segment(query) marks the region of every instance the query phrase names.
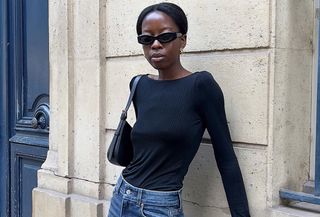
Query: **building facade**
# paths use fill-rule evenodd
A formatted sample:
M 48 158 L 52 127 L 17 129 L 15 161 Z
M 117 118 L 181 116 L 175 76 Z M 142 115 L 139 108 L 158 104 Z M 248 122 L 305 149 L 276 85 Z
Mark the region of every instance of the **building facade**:
M 182 56 L 182 64 L 191 71 L 207 70 L 214 76 L 224 92 L 226 112 L 235 151 L 241 167 L 252 216 L 263 217 L 320 216 L 315 207 L 305 203 L 288 202 L 296 195 L 300 201 L 305 192 L 307 198 L 312 198 L 317 180 L 317 165 L 320 161 L 316 159 L 316 137 L 320 132 L 316 127 L 318 71 L 318 23 L 317 14 L 318 0 L 233 0 L 229 1 L 209 0 L 196 1 L 186 0 L 171 1 L 185 9 L 189 23 L 188 41 Z M 160 1 L 106 0 L 48 0 L 48 20 L 49 88 L 50 102 L 44 98 L 34 105 L 35 110 L 29 112 L 27 124 L 35 127 L 31 134 L 44 141 L 50 131 L 45 160 L 37 174 L 37 186 L 32 193 L 32 217 L 101 217 L 106 215 L 113 188 L 122 168 L 110 164 L 106 158 L 106 152 L 129 93 L 129 82 L 135 74 L 156 73 L 144 58 L 141 47 L 136 40 L 135 23 L 140 11 L 147 6 Z M 183 202 L 186 217 L 226 217 L 230 215 L 220 175 L 217 169 L 209 136 L 206 132 L 197 154 L 190 167 L 184 183 Z M 13 200 L 4 186 L 1 191 L 2 198 L 9 202 L 1 206 L 10 208 L 6 215 L 18 217 L 22 206 L 13 207 L 15 203 L 26 203 Z M 10 83 L 10 64 L 5 68 L 6 58 L 4 50 L 11 50 L 2 44 L 2 71 L 2 84 Z M 14 141 L 0 149 L 12 163 L 1 170 L 10 175 L 14 164 L 11 146 Z M 43 129 L 40 115 L 45 116 L 44 104 L 50 109 L 50 127 Z M 12 136 L 29 134 L 23 131 L 13 131 L 13 135 L 8 135 L 0 141 L 5 142 Z M 7 132 L 8 117 L 3 115 L 2 132 Z M 128 119 L 132 125 L 136 119 L 132 107 Z M 16 177 L 1 181 L 10 187 Z M 9 103 L 8 97 L 2 100 L 2 106 Z M 314 196 L 311 203 L 317 203 L 318 197 Z M 2 0 L 2 5 L 9 5 L 8 1 Z M 11 38 L 2 33 L 2 39 Z M 12 93 L 7 89 L 7 97 Z M 35 73 L 35 79 L 40 77 Z

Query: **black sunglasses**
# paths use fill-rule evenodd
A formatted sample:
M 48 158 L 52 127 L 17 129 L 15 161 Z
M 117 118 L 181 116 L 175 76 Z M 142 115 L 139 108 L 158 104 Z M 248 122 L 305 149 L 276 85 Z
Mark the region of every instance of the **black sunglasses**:
M 161 43 L 166 43 L 170 42 L 183 35 L 182 33 L 172 32 L 165 32 L 167 33 L 163 33 L 157 36 L 145 35 L 140 35 L 137 37 L 138 41 L 138 43 L 145 45 L 149 45 L 154 43 L 155 40 L 157 40 Z

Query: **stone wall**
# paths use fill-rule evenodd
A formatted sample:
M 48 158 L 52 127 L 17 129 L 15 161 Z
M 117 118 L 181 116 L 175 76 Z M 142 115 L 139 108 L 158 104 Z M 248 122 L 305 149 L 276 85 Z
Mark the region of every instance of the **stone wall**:
M 278 193 L 280 187 L 285 187 L 295 190 L 301 190 L 303 182 L 308 179 L 310 149 L 312 62 L 312 42 L 314 11 L 312 1 L 302 0 L 257 0 L 253 1 L 237 0 L 226 1 L 214 0 L 191 1 L 191 0 L 174 1 L 185 10 L 189 20 L 188 43 L 182 55 L 182 64 L 191 71 L 207 70 L 212 73 L 224 92 L 227 117 L 235 149 L 242 171 L 248 196 L 251 213 L 255 217 L 269 217 L 273 207 L 280 204 Z M 33 194 L 33 217 L 53 216 L 78 217 L 84 216 L 97 217 L 105 216 L 113 187 L 122 168 L 111 165 L 106 159 L 106 151 L 118 122 L 120 113 L 125 105 L 129 92 L 129 82 L 133 75 L 148 73 L 156 74 L 143 57 L 141 47 L 136 41 L 135 24 L 137 16 L 144 7 L 159 1 L 105 0 L 51 0 L 49 5 L 50 41 L 50 102 L 51 108 L 50 149 L 46 162 L 38 173 L 39 183 Z M 186 177 L 183 195 L 185 213 L 186 217 L 226 217 L 230 215 L 223 188 L 220 175 L 217 169 L 212 149 L 207 132 Z M 129 123 L 135 123 L 134 113 L 131 107 L 129 115 Z

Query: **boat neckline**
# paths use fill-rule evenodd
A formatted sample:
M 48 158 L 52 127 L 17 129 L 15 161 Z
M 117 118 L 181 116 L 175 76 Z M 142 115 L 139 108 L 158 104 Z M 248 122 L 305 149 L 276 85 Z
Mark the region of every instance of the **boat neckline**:
M 154 76 L 154 74 L 145 74 L 148 79 L 153 81 L 160 82 L 169 82 L 182 80 L 190 77 L 193 76 L 193 75 L 198 73 L 198 71 L 196 72 L 194 72 L 185 76 L 179 78 L 173 79 L 159 79 L 161 80 L 157 79 L 154 79 L 148 76 L 150 75 Z

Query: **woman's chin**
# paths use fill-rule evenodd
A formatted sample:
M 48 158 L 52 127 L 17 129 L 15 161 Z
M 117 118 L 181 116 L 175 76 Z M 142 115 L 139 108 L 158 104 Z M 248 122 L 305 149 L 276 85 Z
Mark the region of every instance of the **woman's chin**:
M 159 70 L 163 69 L 163 65 L 162 67 L 161 64 L 159 64 L 151 63 L 151 65 L 154 69 Z

